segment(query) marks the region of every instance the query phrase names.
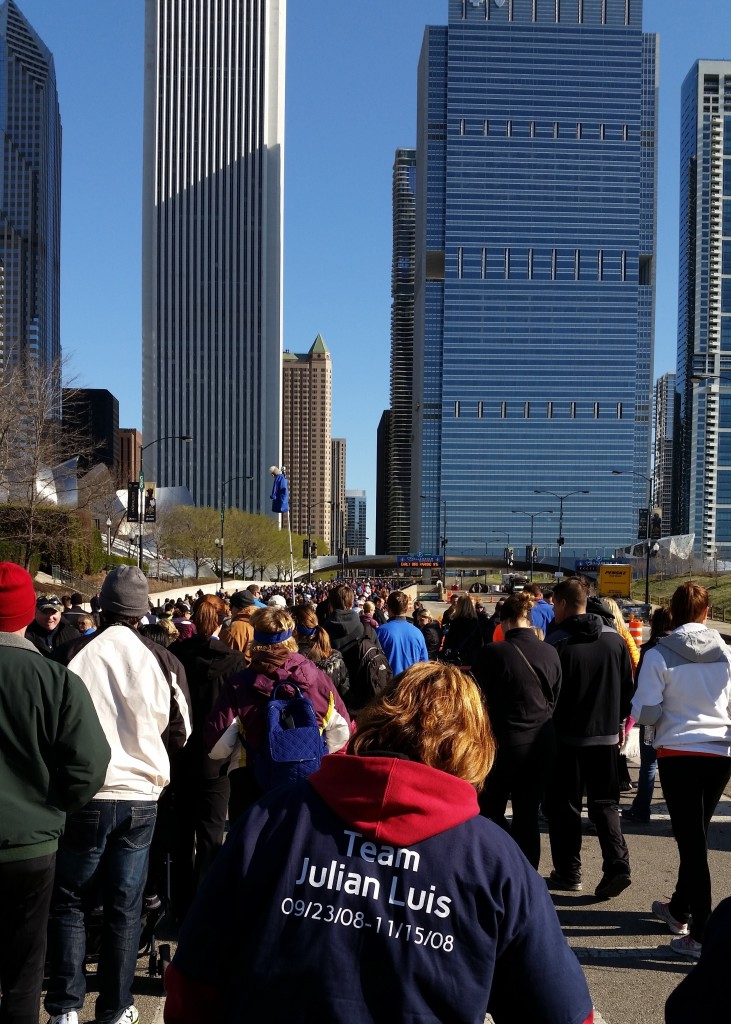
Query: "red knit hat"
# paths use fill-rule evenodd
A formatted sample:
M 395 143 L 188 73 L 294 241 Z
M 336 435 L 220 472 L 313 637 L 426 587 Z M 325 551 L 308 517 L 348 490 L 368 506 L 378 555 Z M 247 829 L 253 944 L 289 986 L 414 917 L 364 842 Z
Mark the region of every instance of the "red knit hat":
M 27 626 L 33 621 L 35 614 L 36 596 L 31 576 L 23 567 L 11 562 L 0 562 L 0 632 L 14 633 Z

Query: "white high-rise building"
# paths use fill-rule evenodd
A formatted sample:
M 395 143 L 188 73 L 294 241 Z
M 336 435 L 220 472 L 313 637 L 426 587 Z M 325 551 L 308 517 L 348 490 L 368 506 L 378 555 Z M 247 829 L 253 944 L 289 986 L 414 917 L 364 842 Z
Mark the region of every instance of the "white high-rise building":
M 143 234 L 143 433 L 145 445 L 157 441 L 144 456 L 145 475 L 162 486 L 187 485 L 198 505 L 218 505 L 225 487 L 225 505 L 260 512 L 269 510 L 270 465 L 281 465 L 282 319 L 282 250 L 285 40 L 286 0 L 146 0 Z M 193 437 L 190 446 L 174 439 L 182 434 Z

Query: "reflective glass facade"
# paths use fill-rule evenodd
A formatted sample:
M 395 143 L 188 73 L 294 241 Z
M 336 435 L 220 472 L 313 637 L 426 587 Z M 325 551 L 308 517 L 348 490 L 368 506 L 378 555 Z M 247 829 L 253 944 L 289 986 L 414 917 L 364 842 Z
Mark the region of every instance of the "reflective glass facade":
M 0 365 L 26 365 L 48 369 L 60 360 L 59 294 L 60 290 L 61 128 L 53 56 L 11 0 L 0 5 L 0 141 L 3 149 L 0 170 Z
M 187 485 L 197 505 L 217 505 L 226 480 L 226 504 L 258 513 L 271 510 L 269 466 L 281 464 L 282 318 L 282 266 L 285 0 L 146 0 L 143 218 L 143 443 L 173 435 L 192 435 L 191 446 L 174 440 L 156 444 L 144 456 L 145 476 L 163 486 Z
M 548 555 L 556 552 L 559 501 L 533 491 L 592 491 L 564 501 L 565 558 L 602 555 L 636 536 L 637 507 L 646 505 L 652 384 L 656 179 L 656 38 L 642 32 L 642 2 L 621 0 L 449 0 L 449 26 L 427 29 L 420 63 L 418 94 L 414 424 L 416 437 L 412 494 L 421 495 L 411 545 L 425 550 L 438 547 L 440 519 L 447 508 L 449 551 L 484 553 L 484 544 L 501 551 L 508 533 L 517 549 L 527 542 L 528 518 L 511 516 L 511 510 L 555 509 L 556 516 L 535 519 L 535 544 Z
M 684 81 L 681 104 L 681 183 L 678 358 L 677 362 L 674 499 L 673 532 L 695 534 L 695 551 L 705 559 L 731 559 L 731 61 L 698 61 Z

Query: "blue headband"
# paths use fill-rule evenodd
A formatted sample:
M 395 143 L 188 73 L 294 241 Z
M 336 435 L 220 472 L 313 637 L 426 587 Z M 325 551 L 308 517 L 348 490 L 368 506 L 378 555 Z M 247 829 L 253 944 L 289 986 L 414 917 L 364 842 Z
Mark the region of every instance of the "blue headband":
M 314 627 L 310 628 L 300 624 L 297 624 L 297 632 L 304 636 L 310 636 L 314 635 L 317 631 L 318 627 Z
M 272 645 L 286 641 L 292 637 L 292 630 L 285 630 L 279 633 L 271 633 L 258 631 L 254 630 L 254 640 L 255 644 Z

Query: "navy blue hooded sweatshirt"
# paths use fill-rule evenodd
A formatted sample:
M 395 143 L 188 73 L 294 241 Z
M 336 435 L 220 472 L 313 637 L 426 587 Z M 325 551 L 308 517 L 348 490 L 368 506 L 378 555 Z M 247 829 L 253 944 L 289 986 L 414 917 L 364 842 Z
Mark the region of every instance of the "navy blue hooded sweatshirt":
M 266 1022 L 270 1024 L 406 1022 L 482 1023 L 488 1009 L 497 1023 L 527 1021 L 533 1024 L 582 1024 L 593 1019 L 592 1004 L 581 968 L 563 937 L 546 886 L 505 831 L 479 815 L 475 789 L 463 781 L 423 765 L 391 757 L 336 755 L 324 759 L 321 769 L 300 785 L 270 792 L 241 818 L 208 874 L 185 923 L 173 964 L 167 971 L 165 1019 L 168 1024 Z

